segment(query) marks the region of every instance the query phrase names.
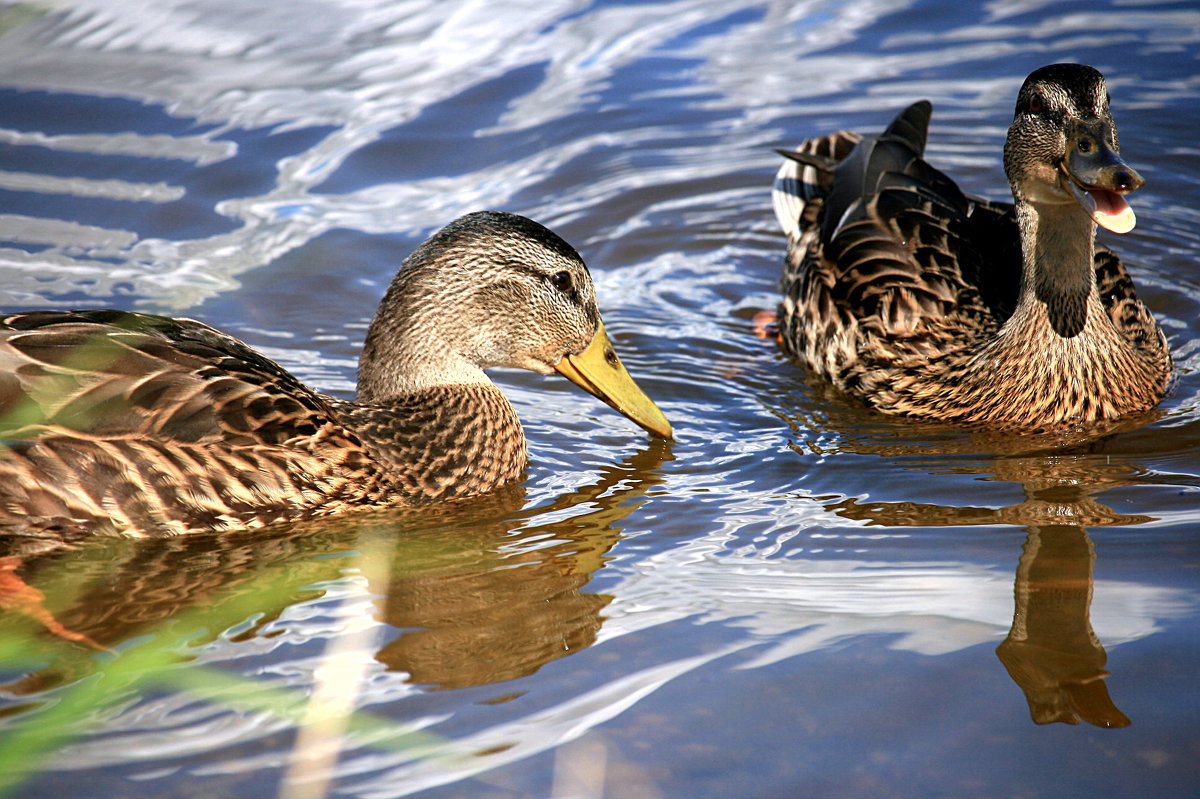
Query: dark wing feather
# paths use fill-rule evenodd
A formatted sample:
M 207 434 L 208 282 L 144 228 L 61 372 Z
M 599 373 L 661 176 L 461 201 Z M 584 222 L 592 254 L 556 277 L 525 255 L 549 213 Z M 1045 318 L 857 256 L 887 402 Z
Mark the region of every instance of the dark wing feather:
M 888 177 L 904 175 L 923 154 L 932 106 L 925 100 L 914 104 L 898 115 L 881 136 L 864 138 L 836 168 L 833 181 L 825 202 L 825 211 L 822 223 L 822 239 L 831 241 L 846 218 L 852 211 L 861 213 L 862 201 L 885 188 Z
M 152 533 L 264 523 L 333 509 L 387 493 L 390 488 L 357 436 L 346 429 L 328 400 L 303 385 L 282 367 L 234 339 L 198 322 L 116 311 L 44 311 L 0 318 L 0 435 L 7 450 L 0 463 L 0 524 L 49 529 L 81 527 Z
M 237 340 L 198 322 L 116 311 L 42 312 L 13 315 L 0 321 L 0 372 L 5 378 L 0 390 L 0 417 L 6 430 L 27 422 L 104 437 L 154 435 L 162 440 L 185 443 L 274 444 L 314 434 L 321 426 L 336 422 L 336 415 L 326 400 L 302 384 L 283 368 Z
M 828 172 L 810 163 L 817 179 L 808 181 L 808 192 L 783 279 L 786 299 L 781 309 L 781 332 L 785 348 L 812 368 L 843 387 L 858 381 L 857 372 L 880 368 L 863 360 L 871 355 L 899 364 L 907 353 L 919 359 L 936 349 L 959 348 L 994 332 L 1015 306 L 1020 270 L 1020 253 L 1011 207 L 970 199 L 946 176 L 923 159 L 931 106 L 921 101 L 902 111 L 881 136 L 863 138 Z M 801 150 L 824 154 L 847 134 L 836 134 L 807 142 Z M 827 324 L 812 326 L 812 319 L 820 314 Z
M 1162 358 L 1167 349 L 1162 331 L 1145 305 L 1138 299 L 1133 281 L 1117 255 L 1103 247 L 1097 245 L 1094 257 L 1098 290 L 1103 304 L 1115 326 L 1134 347 L 1146 353 L 1150 357 Z

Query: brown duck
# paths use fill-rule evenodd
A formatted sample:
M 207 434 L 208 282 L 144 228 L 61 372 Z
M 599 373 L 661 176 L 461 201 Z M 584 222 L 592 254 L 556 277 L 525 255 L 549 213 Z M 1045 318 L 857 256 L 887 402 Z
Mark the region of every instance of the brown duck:
M 902 112 L 881 136 L 869 139 L 844 131 L 805 142 L 778 171 L 773 194 L 776 216 L 790 240 L 778 316 L 780 340 L 786 352 L 813 372 L 880 411 L 939 422 L 1034 431 L 1056 431 L 1098 425 L 1154 408 L 1168 389 L 1174 367 L 1163 332 L 1136 295 L 1132 281 L 1116 255 L 1095 243 L 1096 223 L 1121 234 L 1134 227 L 1134 216 L 1123 196 L 1143 185 L 1143 179 L 1121 159 L 1104 76 L 1087 65 L 1057 64 L 1034 71 L 1021 86 L 1004 150 L 1004 165 L 1016 204 L 989 202 L 965 196 L 949 178 L 923 160 L 931 104 L 919 101 Z
M 544 374 L 558 371 L 656 436 L 670 438 L 670 424 L 624 369 L 605 334 L 588 270 L 576 251 L 553 232 L 525 217 L 484 211 L 456 220 L 423 243 L 400 267 L 368 330 L 360 362 L 357 398 L 352 402 L 327 397 L 304 386 L 289 372 L 241 342 L 198 322 L 111 310 L 21 312 L 0 320 L 0 529 L 48 532 L 108 532 L 148 535 L 259 526 L 278 520 L 319 517 L 361 507 L 414 505 L 481 495 L 520 478 L 527 464 L 527 444 L 516 412 L 483 370 L 496 366 L 520 367 Z

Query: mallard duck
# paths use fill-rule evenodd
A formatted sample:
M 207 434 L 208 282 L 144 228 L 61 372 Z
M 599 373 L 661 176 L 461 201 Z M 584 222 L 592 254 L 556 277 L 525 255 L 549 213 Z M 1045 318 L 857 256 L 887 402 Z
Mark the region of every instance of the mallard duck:
M 1141 176 L 1121 159 L 1104 77 L 1088 65 L 1058 64 L 1035 70 L 1022 85 L 1004 149 L 1004 165 L 1016 204 L 967 198 L 949 178 L 922 159 L 932 105 L 922 100 L 902 111 L 880 137 L 866 138 L 845 131 L 809 140 L 790 153 L 776 177 L 773 195 L 776 217 L 789 238 L 777 333 L 785 352 L 817 375 L 882 412 L 946 423 L 1037 431 L 1059 431 L 1102 424 L 1154 408 L 1168 389 L 1174 367 L 1164 335 L 1135 292 L 1133 283 L 1116 255 L 1095 243 L 1096 224 L 1121 234 L 1134 228 L 1135 216 L 1123 196 L 1144 185 Z
M 520 367 L 544 374 L 557 371 L 658 437 L 671 438 L 671 425 L 621 365 L 605 332 L 587 267 L 574 249 L 556 234 L 527 218 L 501 212 L 480 212 L 456 220 L 428 239 L 400 266 L 369 328 L 361 354 L 356 401 L 341 401 L 309 389 L 283 368 L 236 339 L 199 322 L 113 310 L 17 312 L 0 322 L 0 529 L 108 532 L 149 535 L 260 526 L 277 520 L 320 517 L 360 507 L 417 505 L 484 494 L 518 479 L 527 465 L 527 444 L 514 408 L 483 370 L 496 366 Z

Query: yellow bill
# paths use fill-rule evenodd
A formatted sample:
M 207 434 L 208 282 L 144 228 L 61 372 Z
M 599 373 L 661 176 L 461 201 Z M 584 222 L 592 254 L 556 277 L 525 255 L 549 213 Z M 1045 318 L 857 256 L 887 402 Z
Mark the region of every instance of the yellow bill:
M 655 436 L 666 439 L 673 438 L 671 425 L 663 413 L 635 382 L 621 363 L 614 350 L 601 322 L 591 343 L 581 353 L 564 356 L 556 366 L 556 370 L 574 383 L 609 405 Z

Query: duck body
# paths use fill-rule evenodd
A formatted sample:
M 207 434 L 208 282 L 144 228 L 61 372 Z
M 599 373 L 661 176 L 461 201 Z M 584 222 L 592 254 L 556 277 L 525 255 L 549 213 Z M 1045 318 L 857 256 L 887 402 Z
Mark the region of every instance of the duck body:
M 616 360 L 600 320 L 586 266 L 568 245 L 541 225 L 515 215 L 485 212 L 461 218 L 430 238 L 402 265 L 367 334 L 356 401 L 334 399 L 307 388 L 284 368 L 234 338 L 196 321 L 109 310 L 28 312 L 0 318 L 0 530 L 52 533 L 107 533 L 152 535 L 261 526 L 279 520 L 321 517 L 365 507 L 410 506 L 475 496 L 520 479 L 529 458 L 517 412 L 482 370 L 496 364 L 591 375 L 582 387 L 665 437 L 671 428 Z
M 1115 229 L 1131 229 L 1133 216 L 1122 195 L 1141 185 L 1141 178 L 1119 158 L 1103 78 L 1088 66 L 1056 65 L 1032 73 L 1023 86 L 1006 148 L 1006 166 L 1016 203 L 997 203 L 971 198 L 923 158 L 931 105 L 921 101 L 904 110 L 880 137 L 866 138 L 844 131 L 805 142 L 778 172 L 773 194 L 777 218 L 790 238 L 778 318 L 781 344 L 786 352 L 817 375 L 882 412 L 947 423 L 1045 432 L 1101 424 L 1154 408 L 1169 387 L 1173 366 L 1165 339 L 1116 254 L 1094 244 L 1096 220 Z

